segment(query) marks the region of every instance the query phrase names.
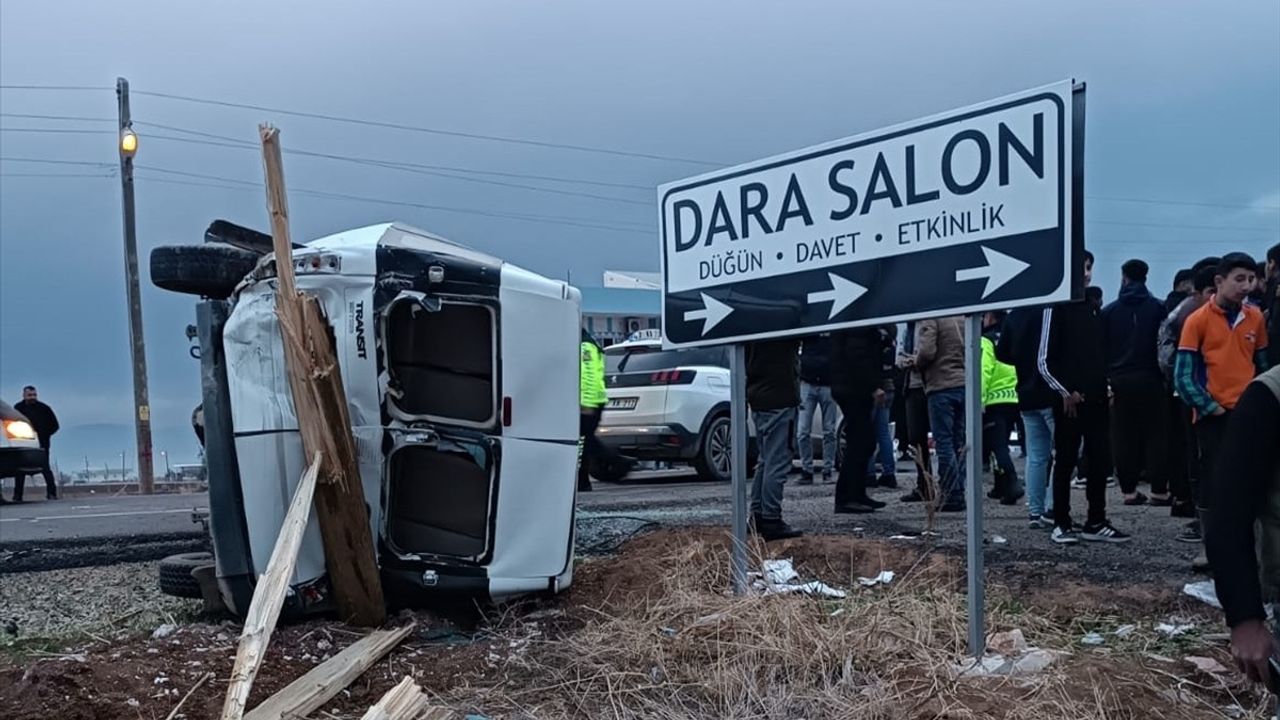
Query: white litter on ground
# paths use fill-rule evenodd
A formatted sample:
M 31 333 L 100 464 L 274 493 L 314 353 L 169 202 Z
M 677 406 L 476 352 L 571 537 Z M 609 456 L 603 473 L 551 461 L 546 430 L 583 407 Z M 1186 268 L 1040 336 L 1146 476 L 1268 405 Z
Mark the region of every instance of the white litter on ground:
M 1228 668 L 1218 661 L 1211 658 L 1195 656 L 1188 656 L 1183 659 L 1201 671 L 1212 675 L 1225 674 L 1229 672 Z
M 761 573 L 749 573 L 748 577 L 752 580 L 752 588 L 763 594 L 787 594 L 796 593 L 841 599 L 847 596 L 846 592 L 817 581 L 802 584 L 797 582 L 799 575 L 790 559 L 764 560 Z
M 1203 581 L 1199 582 L 1186 584 L 1183 589 L 1183 593 L 1208 604 L 1217 609 L 1222 609 L 1222 606 L 1217 596 L 1215 587 L 1213 581 Z
M 1193 624 L 1173 625 L 1169 623 L 1160 623 L 1155 628 L 1156 632 L 1169 638 L 1174 638 L 1193 630 L 1197 627 Z
M 1094 646 L 1099 646 L 1105 644 L 1105 638 L 1097 632 L 1093 632 L 1086 634 L 1081 640 L 1082 645 Z
M 973 659 L 953 667 L 959 677 L 1020 676 L 1031 675 L 1044 670 L 1067 654 L 1063 652 L 1033 648 L 1019 657 L 1009 658 L 1002 655 L 987 655 L 980 659 Z
M 1128 625 L 1124 625 L 1116 629 L 1113 634 L 1117 637 L 1122 639 L 1131 636 L 1137 629 L 1137 625 L 1129 624 Z
M 892 582 L 895 576 L 893 571 L 886 570 L 881 572 L 873 578 L 865 577 L 858 577 L 858 583 L 865 587 L 872 587 L 879 584 L 888 584 Z

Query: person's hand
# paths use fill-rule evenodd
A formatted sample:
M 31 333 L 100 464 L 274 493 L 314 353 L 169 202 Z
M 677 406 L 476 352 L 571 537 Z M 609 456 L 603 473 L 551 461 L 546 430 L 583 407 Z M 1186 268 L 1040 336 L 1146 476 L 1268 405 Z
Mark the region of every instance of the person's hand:
M 885 407 L 887 398 L 886 390 L 880 389 L 876 389 L 872 394 L 873 399 L 877 408 Z
M 1275 641 L 1262 620 L 1250 620 L 1236 625 L 1231 631 L 1231 648 L 1233 656 L 1242 672 L 1250 679 L 1270 686 L 1270 670 L 1267 663 L 1275 651 Z
M 1077 406 L 1084 401 L 1084 397 L 1078 392 L 1074 391 L 1067 395 L 1063 395 L 1063 402 L 1064 414 L 1068 417 L 1073 418 L 1077 417 Z
M 1217 406 L 1211 414 L 1213 416 L 1220 416 L 1225 414 L 1226 410 L 1221 406 Z

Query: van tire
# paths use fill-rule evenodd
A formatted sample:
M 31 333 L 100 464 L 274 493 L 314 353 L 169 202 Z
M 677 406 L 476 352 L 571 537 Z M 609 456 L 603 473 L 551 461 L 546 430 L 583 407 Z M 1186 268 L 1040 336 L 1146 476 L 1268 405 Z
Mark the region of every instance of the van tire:
M 256 267 L 260 255 L 229 245 L 214 242 L 202 245 L 163 246 L 153 249 L 150 258 L 150 274 L 152 283 L 159 288 L 175 292 L 215 299 L 226 299 L 232 294 L 239 282 Z
M 199 584 L 192 572 L 200 567 L 214 564 L 214 556 L 207 552 L 198 552 L 173 555 L 162 560 L 159 565 L 159 587 L 164 594 L 176 597 L 199 599 L 204 598 Z

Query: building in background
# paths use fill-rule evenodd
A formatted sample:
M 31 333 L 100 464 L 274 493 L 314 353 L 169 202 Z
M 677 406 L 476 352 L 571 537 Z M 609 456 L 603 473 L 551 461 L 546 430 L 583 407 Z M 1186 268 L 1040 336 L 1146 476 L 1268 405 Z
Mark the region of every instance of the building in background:
M 583 325 L 604 347 L 622 341 L 635 332 L 659 327 L 661 314 L 660 275 L 656 273 L 605 271 L 603 278 L 603 288 L 581 288 Z

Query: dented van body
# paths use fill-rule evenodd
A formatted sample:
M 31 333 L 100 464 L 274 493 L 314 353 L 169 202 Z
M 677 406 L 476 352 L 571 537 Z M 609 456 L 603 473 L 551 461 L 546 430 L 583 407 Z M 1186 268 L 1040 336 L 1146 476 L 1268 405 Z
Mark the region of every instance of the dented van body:
M 364 496 L 388 602 L 403 607 L 445 596 L 500 600 L 525 593 L 561 591 L 571 583 L 578 435 L 580 293 L 571 287 L 402 224 L 383 224 L 335 234 L 294 249 L 293 260 L 298 288 L 318 298 L 333 328 L 349 408 Z M 306 465 L 284 361 L 283 343 L 275 311 L 275 264 L 266 254 L 226 301 L 205 300 L 199 313 L 206 444 L 210 473 L 210 515 L 218 580 L 224 601 L 235 612 L 244 613 L 254 578 L 265 569 L 293 491 Z M 305 531 L 292 584 L 291 606 L 302 613 L 330 608 L 323 545 L 314 513 Z

